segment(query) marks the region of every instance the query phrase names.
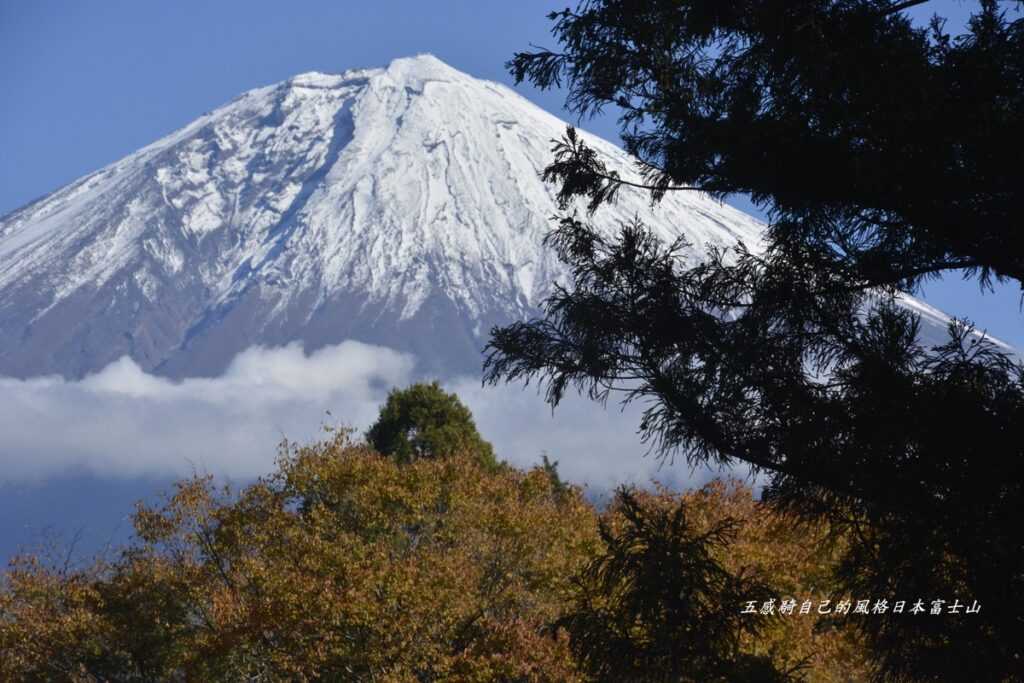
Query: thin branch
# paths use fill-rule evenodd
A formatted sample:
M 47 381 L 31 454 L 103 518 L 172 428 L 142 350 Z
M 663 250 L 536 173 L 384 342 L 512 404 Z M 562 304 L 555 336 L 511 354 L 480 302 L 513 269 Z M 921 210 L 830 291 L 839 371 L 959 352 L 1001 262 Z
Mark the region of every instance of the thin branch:
M 903 281 L 920 277 L 925 275 L 937 273 L 949 270 L 962 270 L 983 267 L 981 262 L 974 260 L 964 260 L 962 261 L 947 261 L 936 263 L 902 272 L 895 273 L 885 278 L 868 282 L 865 286 L 872 287 L 896 284 Z
M 664 188 L 638 183 L 595 171 L 589 171 L 593 176 L 607 180 L 615 183 L 649 191 L 692 191 L 709 193 L 711 191 L 700 187 L 688 186 L 669 186 Z
M 904 0 L 906 1 L 896 3 L 885 10 L 884 9 L 883 16 L 887 16 L 910 8 L 916 6 L 924 4 L 931 0 Z

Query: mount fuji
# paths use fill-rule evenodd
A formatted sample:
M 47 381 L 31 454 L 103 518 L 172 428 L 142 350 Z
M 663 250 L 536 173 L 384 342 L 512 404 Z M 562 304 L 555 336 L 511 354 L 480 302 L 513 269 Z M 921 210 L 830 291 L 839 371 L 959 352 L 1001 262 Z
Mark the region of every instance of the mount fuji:
M 173 378 L 218 375 L 239 352 L 253 345 L 276 346 L 300 340 L 308 352 L 349 338 L 413 353 L 423 372 L 443 376 L 478 372 L 489 327 L 529 316 L 568 270 L 541 244 L 557 208 L 553 189 L 538 177 L 551 158 L 551 140 L 562 136 L 566 124 L 502 85 L 472 78 L 427 55 L 393 61 L 388 67 L 332 74 L 309 73 L 247 93 L 160 140 L 0 219 L 0 375 L 22 378 L 48 373 L 78 379 L 128 355 L 145 371 Z M 764 225 L 750 216 L 694 192 L 668 196 L 653 210 L 645 193 L 623 191 L 614 205 L 602 209 L 596 220 L 609 232 L 637 216 L 668 240 L 684 234 L 698 255 L 711 245 L 728 246 L 740 241 L 756 248 Z M 613 144 L 582 134 L 625 177 L 635 168 L 632 158 Z M 943 314 L 909 299 L 936 330 L 945 325 Z

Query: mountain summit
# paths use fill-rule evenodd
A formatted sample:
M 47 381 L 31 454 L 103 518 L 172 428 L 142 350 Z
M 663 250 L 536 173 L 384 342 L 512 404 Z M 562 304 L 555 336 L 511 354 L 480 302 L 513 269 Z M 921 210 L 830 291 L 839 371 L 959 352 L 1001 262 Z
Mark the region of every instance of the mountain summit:
M 22 377 L 52 373 L 78 378 L 128 354 L 145 369 L 173 377 L 218 374 L 236 353 L 254 344 L 277 345 L 300 339 L 308 351 L 349 338 L 414 352 L 423 371 L 436 374 L 477 373 L 490 326 L 529 316 L 566 270 L 541 243 L 557 210 L 553 192 L 538 176 L 551 159 L 552 139 L 562 136 L 566 124 L 502 85 L 472 78 L 427 55 L 393 61 L 387 68 L 301 75 L 279 84 L 253 90 L 147 147 L 0 219 L 0 375 Z M 644 192 L 623 192 L 615 205 L 601 210 L 595 219 L 610 232 L 637 215 L 668 239 L 684 233 L 701 254 L 709 244 L 757 243 L 762 225 L 747 215 L 696 193 L 674 193 L 652 210 Z M 624 176 L 633 173 L 633 159 L 611 143 L 583 135 Z

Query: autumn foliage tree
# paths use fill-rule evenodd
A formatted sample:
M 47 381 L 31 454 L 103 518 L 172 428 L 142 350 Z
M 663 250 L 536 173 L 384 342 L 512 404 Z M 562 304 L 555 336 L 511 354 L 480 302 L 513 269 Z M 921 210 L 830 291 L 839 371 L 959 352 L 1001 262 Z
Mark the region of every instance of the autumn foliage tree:
M 741 614 L 743 602 L 771 597 L 830 595 L 834 553 L 824 551 L 825 528 L 795 529 L 738 483 L 715 483 L 681 496 L 666 490 L 620 492 L 606 509 L 598 512 L 578 488 L 561 480 L 550 460 L 527 471 L 490 465 L 470 449 L 405 460 L 382 454 L 343 430 L 320 444 L 284 446 L 275 472 L 237 492 L 216 487 L 208 477 L 183 480 L 162 504 L 137 508 L 134 518 L 136 539 L 113 557 L 82 567 L 52 566 L 33 556 L 16 559 L 0 583 L 0 680 L 9 681 L 493 681 L 516 682 L 569 681 L 846 681 L 837 672 L 858 671 L 864 658 L 846 629 L 815 629 L 816 618 Z
M 817 683 L 841 683 L 866 679 L 871 664 L 850 620 L 831 620 L 814 615 L 759 613 L 768 600 L 777 608 L 784 600 L 838 600 L 842 589 L 832 575 L 842 541 L 821 524 L 798 525 L 756 500 L 748 487 L 735 480 L 717 481 L 681 495 L 660 487 L 653 491 L 621 489 L 599 517 L 600 550 L 573 580 L 573 602 L 557 623 L 569 632 L 569 643 L 582 667 L 597 680 L 636 681 L 807 681 Z M 755 601 L 759 612 L 745 615 L 740 607 Z
M 825 683 L 859 680 L 866 669 L 865 653 L 846 624 L 819 624 L 817 616 L 750 616 L 739 611 L 747 600 L 832 596 L 831 563 L 823 529 L 795 529 L 738 483 L 716 483 L 682 496 L 667 491 L 623 493 L 601 514 L 584 501 L 578 488 L 556 485 L 546 469 L 488 471 L 466 456 L 401 465 L 339 435 L 332 442 L 291 450 L 275 475 L 227 499 L 202 478 L 182 482 L 163 506 L 138 509 L 135 519 L 139 540 L 112 561 L 72 570 L 48 567 L 33 558 L 22 558 L 8 571 L 0 597 L 0 678 L 13 681 L 248 680 L 568 681 L 803 680 Z
M 0 676 L 5 680 L 166 680 L 177 677 L 208 681 L 269 680 L 492 680 L 569 681 L 578 678 L 564 637 L 544 630 L 560 612 L 568 582 L 597 542 L 593 511 L 577 493 L 556 495 L 544 470 L 489 472 L 468 454 L 399 464 L 340 434 L 329 442 L 285 451 L 278 472 L 230 497 L 216 490 L 206 478 L 184 481 L 161 508 L 140 507 L 134 518 L 139 541 L 110 563 L 67 574 L 54 573 L 30 561 L 21 561 L 8 573 L 0 604 Z
M 731 519 L 719 521 L 704 531 L 694 528 L 686 505 L 643 505 L 633 492 L 621 489 L 616 496 L 613 516 L 617 528 L 604 519 L 599 527 L 604 550 L 576 577 L 576 604 L 559 621 L 571 635 L 571 646 L 584 666 L 598 680 L 688 682 L 786 681 L 791 679 L 768 659 L 741 651 L 743 635 L 757 635 L 766 619 L 763 615 L 744 616 L 737 607 L 746 600 L 762 601 L 772 595 L 768 587 L 742 572 L 730 574 L 712 553 L 732 541 L 738 523 Z

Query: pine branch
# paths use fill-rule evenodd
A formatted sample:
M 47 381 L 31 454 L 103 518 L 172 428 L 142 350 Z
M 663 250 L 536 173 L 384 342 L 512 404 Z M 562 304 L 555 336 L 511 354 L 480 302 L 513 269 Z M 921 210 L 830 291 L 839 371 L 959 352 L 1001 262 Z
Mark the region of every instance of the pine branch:
M 906 1 L 896 3 L 888 8 L 883 12 L 883 16 L 887 16 L 892 14 L 897 13 L 915 6 L 925 4 L 931 0 L 904 0 Z

